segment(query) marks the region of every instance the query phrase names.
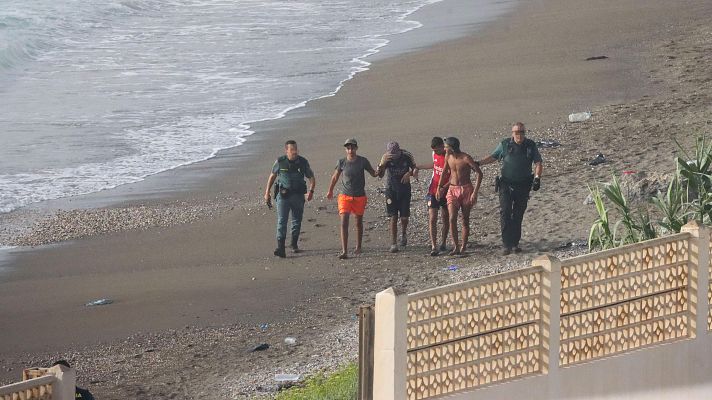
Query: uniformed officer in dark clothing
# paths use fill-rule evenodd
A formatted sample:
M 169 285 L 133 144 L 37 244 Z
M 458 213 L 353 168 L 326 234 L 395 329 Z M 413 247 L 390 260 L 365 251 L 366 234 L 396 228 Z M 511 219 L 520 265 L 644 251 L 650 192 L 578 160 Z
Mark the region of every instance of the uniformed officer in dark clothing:
M 500 206 L 500 220 L 503 245 L 504 245 L 503 254 L 508 256 L 512 252 L 521 252 L 519 245 L 521 237 L 521 228 L 524 215 L 531 190 L 537 191 L 540 187 L 540 180 L 543 168 L 543 164 L 541 156 L 534 141 L 525 137 L 526 131 L 523 123 L 517 122 L 512 128 L 512 137 L 503 140 L 497 147 L 491 155 L 480 161 L 480 166 L 502 160 L 501 176 L 497 177 L 497 182 L 496 186 L 499 194 Z M 534 173 L 532 176 L 532 164 L 534 164 Z
M 298 243 L 306 195 L 306 200 L 311 201 L 313 197 L 315 186 L 315 178 L 307 160 L 303 157 L 299 156 L 297 144 L 294 140 L 290 140 L 285 143 L 285 155 L 276 160 L 268 179 L 264 197 L 267 206 L 271 208 L 271 189 L 274 184 L 277 212 L 277 247 L 273 254 L 281 258 L 286 257 L 285 244 L 288 218 L 290 211 L 292 215 L 291 234 L 291 248 L 294 253 L 299 252 Z M 309 191 L 306 184 L 305 178 L 309 180 Z

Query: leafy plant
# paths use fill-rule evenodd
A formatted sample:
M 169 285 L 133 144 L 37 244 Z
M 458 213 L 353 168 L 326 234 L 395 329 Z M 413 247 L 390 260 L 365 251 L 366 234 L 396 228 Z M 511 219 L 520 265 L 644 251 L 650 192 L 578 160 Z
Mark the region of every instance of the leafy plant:
M 685 181 L 685 187 L 688 197 L 688 202 L 690 210 L 690 215 L 696 220 L 703 223 L 712 221 L 712 176 L 709 171 L 712 166 L 712 142 L 708 141 L 706 135 L 702 135 L 696 139 L 694 156 L 686 152 L 684 148 L 676 140 L 676 143 L 683 157 L 678 156 L 676 159 L 678 168 L 678 173 Z
M 669 184 L 665 193 L 659 193 L 651 201 L 657 208 L 662 215 L 662 219 L 658 221 L 658 225 L 667 233 L 678 233 L 681 229 L 688 221 L 688 215 L 687 190 L 682 187 L 677 173 Z
M 594 249 L 606 249 L 615 247 L 615 243 L 609 220 L 608 212 L 604 203 L 602 195 L 598 187 L 591 188 L 589 185 L 589 192 L 590 192 L 595 206 L 598 213 L 598 217 L 594 222 L 589 232 L 588 245 L 590 251 Z

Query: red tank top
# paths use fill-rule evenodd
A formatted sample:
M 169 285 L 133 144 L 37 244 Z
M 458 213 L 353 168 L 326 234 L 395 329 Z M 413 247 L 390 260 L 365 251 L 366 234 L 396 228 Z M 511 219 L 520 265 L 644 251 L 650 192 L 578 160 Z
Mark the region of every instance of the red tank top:
M 428 194 L 435 195 L 439 180 L 444 168 L 445 162 L 445 155 L 439 155 L 433 152 L 432 154 L 433 158 L 433 175 L 430 184 Z M 449 173 L 443 177 L 444 181 L 442 182 L 448 182 L 450 178 Z

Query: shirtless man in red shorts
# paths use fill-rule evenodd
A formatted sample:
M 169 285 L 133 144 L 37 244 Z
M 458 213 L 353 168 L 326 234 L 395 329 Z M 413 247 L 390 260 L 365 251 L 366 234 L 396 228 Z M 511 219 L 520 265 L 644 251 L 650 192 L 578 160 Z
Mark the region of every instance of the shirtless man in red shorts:
M 468 154 L 461 151 L 459 139 L 450 136 L 444 140 L 446 153 L 445 164 L 441 177 L 450 174 L 449 186 L 446 196 L 450 218 L 450 229 L 454 247 L 449 255 L 456 255 L 464 253 L 467 247 L 469 232 L 469 222 L 470 212 L 476 202 L 483 175 L 478 163 Z M 463 239 L 460 245 L 458 238 L 457 218 L 460 208 L 462 209 L 463 231 Z M 476 181 L 473 188 L 470 176 L 473 169 L 476 175 Z M 444 190 L 438 190 L 436 195 L 438 200 L 444 195 Z M 444 187 L 447 183 L 440 178 L 439 189 Z

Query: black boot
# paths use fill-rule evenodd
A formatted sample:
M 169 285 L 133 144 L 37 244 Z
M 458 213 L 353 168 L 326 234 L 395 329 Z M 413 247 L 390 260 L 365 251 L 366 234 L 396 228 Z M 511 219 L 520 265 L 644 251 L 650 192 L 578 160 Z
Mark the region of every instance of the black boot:
M 286 258 L 285 243 L 285 239 L 280 239 L 279 241 L 278 239 L 277 247 L 274 252 L 274 255 L 279 257 L 282 258 Z
M 295 253 L 300 253 L 301 251 L 298 247 L 298 238 L 292 238 L 291 245 L 291 250 Z

